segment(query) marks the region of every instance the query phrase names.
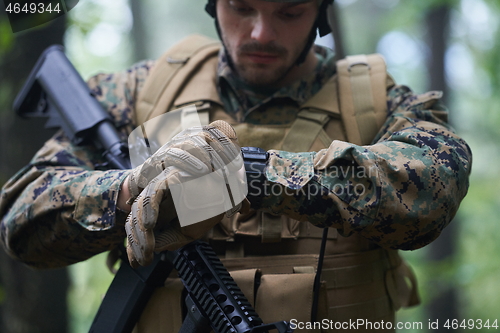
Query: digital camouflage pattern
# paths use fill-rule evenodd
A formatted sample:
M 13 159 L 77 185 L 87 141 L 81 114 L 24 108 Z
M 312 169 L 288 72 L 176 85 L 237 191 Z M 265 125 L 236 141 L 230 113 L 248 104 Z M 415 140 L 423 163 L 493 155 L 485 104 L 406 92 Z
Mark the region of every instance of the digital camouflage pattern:
M 4 185 L 0 195 L 0 215 L 2 219 L 0 226 L 1 241 L 8 253 L 32 266 L 41 268 L 62 266 L 81 261 L 101 252 L 109 250 L 123 242 L 125 235 L 124 225 L 127 215 L 116 208 L 116 201 L 121 184 L 129 172 L 113 170 L 107 171 L 95 171 L 97 167 L 105 162 L 98 151 L 91 146 L 79 147 L 72 145 L 63 133 L 59 132 L 42 147 L 33 158 L 29 165 L 22 169 Z M 122 131 L 125 139 L 133 128 L 132 119 L 133 101 L 155 62 L 147 61 L 139 63 L 128 70 L 117 75 L 99 74 L 91 78 L 88 82 L 92 92 L 106 110 L 112 115 L 115 125 Z
M 445 124 L 446 112 L 439 102 L 440 94 L 433 92 L 416 96 L 406 86 L 394 86 L 387 93 L 388 119 L 371 146 L 357 146 L 343 141 L 333 141 L 328 149 L 310 153 L 295 153 L 272 151 L 267 177 L 270 186 L 277 186 L 281 191 L 271 191 L 262 204 L 262 208 L 321 226 L 337 227 L 343 235 L 347 235 L 357 232 L 385 248 L 416 249 L 431 242 L 450 221 L 467 190 L 471 163 L 471 153 L 467 145 Z M 119 187 L 129 171 L 97 171 L 96 166 L 103 162 L 98 151 L 90 147 L 74 147 L 60 132 L 46 143 L 29 164 L 15 175 L 2 189 L 0 201 L 1 239 L 7 251 L 13 256 L 32 266 L 41 268 L 61 266 L 81 261 L 123 243 L 126 214 L 115 208 Z M 237 119 L 257 124 L 276 124 L 293 122 L 300 104 L 334 72 L 334 64 L 328 52 L 318 53 L 320 61 L 316 73 L 281 91 L 256 93 L 242 101 L 249 89 L 234 81 L 222 55 L 219 69 L 221 98 L 227 110 L 231 110 Z M 112 115 L 116 125 L 125 137 L 133 128 L 133 104 L 154 62 L 141 62 L 125 72 L 110 75 L 100 74 L 90 79 L 89 84 L 97 99 Z M 279 104 L 286 100 L 286 106 L 278 116 L 264 112 L 267 106 L 272 106 L 272 110 L 280 110 Z
M 307 221 L 322 227 L 327 226 L 337 228 L 345 237 L 357 232 L 384 248 L 410 250 L 425 246 L 435 239 L 454 216 L 462 199 L 467 194 L 472 155 L 466 143 L 454 133 L 439 116 L 445 116 L 443 108 L 436 99 L 442 95 L 435 91 L 415 97 L 407 87 L 397 86 L 388 93 L 388 102 L 390 115 L 373 144 L 368 146 L 359 146 L 346 142 L 334 141 L 329 148 L 315 153 L 293 153 L 271 150 L 270 165 L 265 174 L 269 182 L 280 184 L 287 189 L 269 191 L 270 195 L 264 198 L 262 207 L 276 214 L 284 214 L 301 221 Z

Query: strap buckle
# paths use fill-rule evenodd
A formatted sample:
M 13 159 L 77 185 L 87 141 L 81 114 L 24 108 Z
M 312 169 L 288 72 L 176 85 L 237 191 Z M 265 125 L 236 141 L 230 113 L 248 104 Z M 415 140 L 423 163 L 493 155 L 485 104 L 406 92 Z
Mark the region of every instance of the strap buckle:
M 170 64 L 186 64 L 189 59 L 189 57 L 184 58 L 180 59 L 176 59 L 169 56 L 167 58 L 167 62 Z
M 348 69 L 349 73 L 350 72 L 352 67 L 360 65 L 364 65 L 364 66 L 368 67 L 368 70 L 371 70 L 371 68 L 370 64 L 364 61 L 355 61 L 357 62 L 350 63 L 347 69 Z

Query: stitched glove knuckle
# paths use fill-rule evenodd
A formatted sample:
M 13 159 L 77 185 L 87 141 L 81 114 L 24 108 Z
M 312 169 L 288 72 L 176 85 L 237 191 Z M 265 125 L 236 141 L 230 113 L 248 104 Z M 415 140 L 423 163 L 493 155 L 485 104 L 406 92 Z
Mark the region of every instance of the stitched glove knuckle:
M 224 170 L 233 168 L 234 161 L 241 155 L 234 129 L 227 123 L 219 121 L 207 126 L 190 128 L 175 136 L 170 142 L 163 146 L 152 156 L 131 172 L 129 180 L 131 193 L 135 200 L 132 205 L 132 210 L 126 222 L 125 226 L 127 237 L 127 253 L 131 265 L 147 265 L 152 261 L 154 251 L 161 251 L 180 247 L 201 236 L 221 219 L 211 223 L 203 223 L 196 226 L 197 230 L 182 229 L 179 224 L 170 190 L 171 186 L 180 184 L 214 171 L 217 177 Z
M 187 172 L 191 172 L 195 174 L 202 174 L 208 172 L 207 163 L 206 163 L 209 159 L 208 155 L 201 150 L 197 152 L 196 156 L 193 156 L 190 152 L 176 148 L 171 148 L 167 157 L 166 164 L 175 166 L 182 170 L 186 170 Z

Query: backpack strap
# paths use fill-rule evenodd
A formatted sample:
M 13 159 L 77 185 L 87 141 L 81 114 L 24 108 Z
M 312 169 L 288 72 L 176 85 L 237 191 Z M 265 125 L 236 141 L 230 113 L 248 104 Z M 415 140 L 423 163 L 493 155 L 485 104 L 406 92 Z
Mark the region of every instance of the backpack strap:
M 283 142 L 281 149 L 286 151 L 297 152 L 302 152 L 309 151 L 315 140 L 322 131 L 325 124 L 329 121 L 331 117 L 340 117 L 339 104 L 337 94 L 337 81 L 336 76 L 332 76 L 318 92 L 302 105 L 296 119 L 292 125 Z M 331 143 L 331 139 L 330 142 L 323 142 L 326 147 Z
M 339 92 L 340 108 L 343 122 L 346 130 L 347 140 L 352 143 L 359 145 L 369 145 L 385 121 L 387 114 L 386 92 L 388 79 L 385 62 L 382 56 L 378 54 L 366 55 L 349 56 L 337 62 L 337 69 L 339 85 Z
M 186 38 L 171 48 L 159 58 L 143 87 L 140 93 L 135 106 L 136 110 L 136 124 L 141 125 L 147 120 L 164 113 L 171 108 L 177 95 L 182 91 L 184 85 L 204 62 L 208 59 L 215 57 L 218 53 L 221 46 L 220 42 L 214 40 L 200 35 L 193 35 Z
M 337 62 L 337 74 L 327 81 L 320 91 L 303 104 L 290 130 L 285 138 L 281 149 L 294 152 L 309 151 L 315 140 L 319 138 L 326 147 L 331 143 L 331 139 L 327 138 L 323 130 L 324 126 L 331 118 L 340 117 L 345 129 L 347 140 L 355 144 L 362 145 L 369 145 L 387 118 L 387 106 L 386 101 L 387 87 L 394 84 L 391 77 L 387 75 L 385 62 L 380 54 L 366 55 L 350 56 Z

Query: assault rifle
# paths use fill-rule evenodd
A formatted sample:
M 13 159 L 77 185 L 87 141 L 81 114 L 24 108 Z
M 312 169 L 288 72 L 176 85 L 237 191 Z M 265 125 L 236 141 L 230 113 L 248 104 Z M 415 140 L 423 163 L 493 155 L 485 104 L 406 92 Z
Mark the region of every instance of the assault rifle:
M 134 269 L 124 260 L 109 288 L 89 331 L 98 333 L 123 332 L 131 332 L 141 313 L 154 290 L 162 285 L 175 266 L 187 291 L 186 303 L 188 310 L 180 332 L 209 332 L 210 328 L 219 333 L 258 333 L 276 329 L 281 333 L 291 333 L 290 324 L 285 321 L 265 325 L 250 304 L 209 245 L 200 241 L 195 241 L 175 251 L 157 254 L 152 265 Z M 103 155 L 108 161 L 107 168 L 130 169 L 130 163 L 127 146 L 120 137 L 109 116 L 92 95 L 88 87 L 65 55 L 61 46 L 56 45 L 50 47 L 43 52 L 14 102 L 14 109 L 20 116 L 49 117 L 46 127 L 61 127 L 69 138 L 77 145 L 93 144 L 104 151 Z

